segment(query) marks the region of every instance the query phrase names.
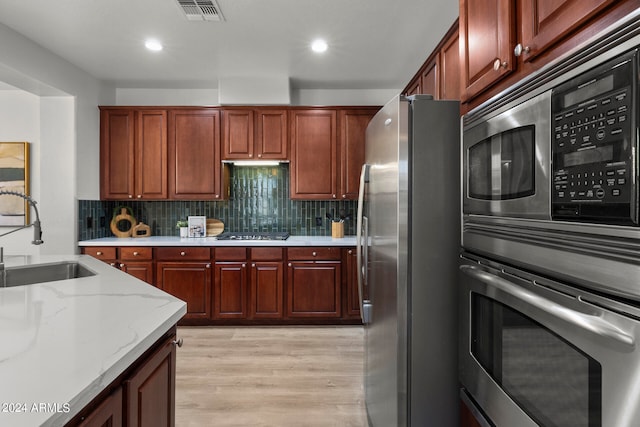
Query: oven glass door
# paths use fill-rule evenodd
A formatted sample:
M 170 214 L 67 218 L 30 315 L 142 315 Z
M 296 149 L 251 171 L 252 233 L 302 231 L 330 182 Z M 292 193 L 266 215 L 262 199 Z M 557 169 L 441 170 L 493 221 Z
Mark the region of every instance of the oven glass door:
M 483 295 L 471 293 L 471 353 L 493 379 L 537 424 L 552 427 L 589 427 L 600 426 L 602 417 L 601 396 L 602 367 L 598 362 L 531 318 L 503 304 Z

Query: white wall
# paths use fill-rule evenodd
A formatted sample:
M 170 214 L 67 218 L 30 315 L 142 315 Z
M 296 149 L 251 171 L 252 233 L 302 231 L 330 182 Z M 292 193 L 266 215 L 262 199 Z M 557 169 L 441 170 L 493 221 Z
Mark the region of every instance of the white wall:
M 45 244 L 37 247 L 28 244 L 32 239 L 31 230 L 22 230 L 12 235 L 1 238 L 0 243 L 8 254 L 36 253 L 51 254 L 77 252 L 77 199 L 99 199 L 99 113 L 97 105 L 115 103 L 115 90 L 72 64 L 50 52 L 0 23 L 0 79 L 22 91 L 1 91 L 0 104 L 0 140 L 30 141 L 33 145 L 31 171 L 32 193 L 40 209 Z
M 20 90 L 13 90 L 9 91 L 0 91 L 0 142 L 30 142 L 30 193 L 36 202 L 41 200 L 41 177 L 39 169 L 40 165 L 40 97 Z M 39 254 L 39 248 L 29 243 L 33 240 L 33 230 L 29 228 L 15 232 L 6 236 L 0 237 L 0 244 L 4 249 L 5 255 L 22 254 Z M 9 227 L 0 227 L 0 234 L 14 229 Z M 35 219 L 33 214 L 31 220 Z
M 138 88 L 117 88 L 115 105 L 126 105 L 147 106 L 151 105 L 166 106 L 200 106 L 204 105 L 213 106 L 218 105 L 218 89 L 160 89 Z M 311 106 L 326 105 L 336 106 L 345 105 L 384 105 L 402 90 L 400 89 L 360 90 L 335 90 L 313 89 L 291 89 L 291 105 L 307 105 Z

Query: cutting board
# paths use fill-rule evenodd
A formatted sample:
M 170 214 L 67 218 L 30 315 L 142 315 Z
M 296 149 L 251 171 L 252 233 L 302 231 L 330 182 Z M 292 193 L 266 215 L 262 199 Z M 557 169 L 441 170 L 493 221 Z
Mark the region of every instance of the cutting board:
M 206 224 L 206 236 L 210 237 L 212 236 L 216 236 L 220 234 L 224 231 L 224 226 L 223 222 L 217 219 L 207 219 Z

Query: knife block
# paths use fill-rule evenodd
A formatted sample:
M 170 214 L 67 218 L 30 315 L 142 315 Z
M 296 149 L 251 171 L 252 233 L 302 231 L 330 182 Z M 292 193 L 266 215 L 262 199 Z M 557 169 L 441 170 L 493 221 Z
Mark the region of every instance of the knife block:
M 332 238 L 343 238 L 344 236 L 344 223 L 342 222 L 332 222 Z

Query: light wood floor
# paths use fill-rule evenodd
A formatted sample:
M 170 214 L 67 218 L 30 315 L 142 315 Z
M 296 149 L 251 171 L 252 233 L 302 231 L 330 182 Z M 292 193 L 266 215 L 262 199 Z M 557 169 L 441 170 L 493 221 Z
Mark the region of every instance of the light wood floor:
M 363 369 L 363 328 L 358 326 L 314 327 L 178 327 L 178 337 L 183 338 L 184 343 L 177 353 L 176 394 L 176 427 L 212 426 L 219 427 L 233 426 L 252 427 L 361 427 L 366 426 L 362 381 Z

